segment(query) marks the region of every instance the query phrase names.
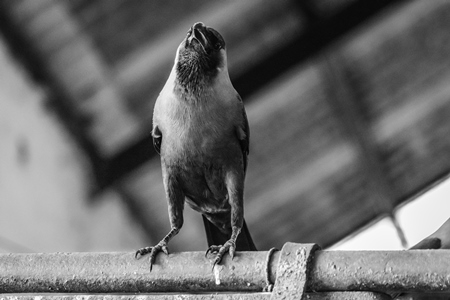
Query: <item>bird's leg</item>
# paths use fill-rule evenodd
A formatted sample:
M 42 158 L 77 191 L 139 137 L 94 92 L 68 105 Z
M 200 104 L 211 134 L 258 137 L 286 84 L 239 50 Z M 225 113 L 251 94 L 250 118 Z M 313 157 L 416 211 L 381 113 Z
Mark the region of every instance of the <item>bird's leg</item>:
M 168 234 L 156 245 L 153 247 L 145 247 L 137 250 L 135 254 L 135 258 L 138 258 L 147 254 L 150 253 L 149 259 L 150 265 L 150 272 L 151 270 L 156 258 L 156 255 L 161 251 L 168 255 L 169 253 L 167 245 L 170 240 L 179 232 L 180 228 L 172 228 Z
M 216 258 L 215 258 L 213 267 L 217 264 L 221 262 L 223 255 L 228 251 L 233 260 L 235 254 L 236 248 L 236 242 L 237 238 L 241 231 L 243 224 L 244 217 L 243 206 L 243 174 L 238 174 L 233 172 L 227 173 L 226 182 L 229 197 L 229 201 L 231 208 L 231 221 L 232 233 L 230 239 L 223 245 L 211 245 L 208 249 L 206 253 L 207 255 L 209 252 L 216 253 Z
M 207 255 L 209 252 L 216 253 L 216 257 L 214 261 L 213 267 L 213 269 L 216 264 L 220 263 L 223 257 L 226 252 L 229 252 L 230 257 L 233 259 L 235 254 L 236 244 L 236 240 L 241 230 L 240 228 L 234 226 L 232 229 L 232 234 L 230 239 L 223 245 L 211 245 L 208 249 L 206 253 Z
M 145 247 L 140 249 L 136 251 L 135 256 L 137 258 L 144 255 L 150 253 L 149 261 L 150 263 L 150 271 L 151 271 L 157 255 L 161 251 L 169 255 L 169 251 L 167 245 L 170 240 L 179 232 L 183 224 L 184 195 L 181 189 L 177 186 L 177 182 L 176 177 L 163 165 L 162 169 L 163 177 L 163 181 L 168 202 L 168 209 L 171 227 L 170 231 L 156 246 L 152 247 Z

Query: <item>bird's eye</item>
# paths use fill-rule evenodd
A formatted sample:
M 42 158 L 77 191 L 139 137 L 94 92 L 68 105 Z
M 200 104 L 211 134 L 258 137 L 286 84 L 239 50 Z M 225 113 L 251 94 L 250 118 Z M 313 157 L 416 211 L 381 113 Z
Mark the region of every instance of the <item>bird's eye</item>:
M 221 44 L 220 43 L 216 43 L 214 46 L 214 48 L 218 50 L 219 49 L 221 48 Z

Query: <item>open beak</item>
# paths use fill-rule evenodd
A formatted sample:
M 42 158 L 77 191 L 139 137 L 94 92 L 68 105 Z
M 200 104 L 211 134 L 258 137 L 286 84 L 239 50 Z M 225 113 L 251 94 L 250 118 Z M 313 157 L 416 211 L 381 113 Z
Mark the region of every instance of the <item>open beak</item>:
M 192 26 L 189 34 L 187 38 L 188 43 L 190 44 L 195 40 L 200 44 L 206 53 L 209 46 L 209 42 L 206 36 L 206 26 L 201 22 L 197 22 Z

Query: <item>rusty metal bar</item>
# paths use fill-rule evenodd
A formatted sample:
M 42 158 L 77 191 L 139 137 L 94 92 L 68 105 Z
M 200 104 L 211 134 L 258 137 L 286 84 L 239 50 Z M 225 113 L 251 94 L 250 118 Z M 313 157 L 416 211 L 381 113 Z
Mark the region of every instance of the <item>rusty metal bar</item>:
M 144 257 L 138 260 L 134 259 L 134 253 L 62 253 L 40 254 L 0 254 L 0 293 L 46 293 L 50 292 L 67 293 L 127 293 L 192 292 L 218 292 L 223 291 L 246 292 L 260 292 L 265 285 L 265 262 L 267 252 L 239 252 L 232 261 L 229 256 L 225 256 L 222 264 L 212 269 L 214 255 L 206 258 L 204 252 L 184 252 L 167 255 L 163 254 L 158 255 L 155 263 L 150 273 L 148 260 Z M 278 257 L 278 252 L 273 255 Z
M 72 294 L 60 294 L 24 295 L 9 294 L 7 295 L 0 295 L 0 300 L 254 300 L 270 300 L 270 293 L 256 293 L 234 294 L 227 293 L 203 294 L 183 294 L 167 293 L 165 294 L 149 294 L 127 295 L 118 295 L 104 294 L 100 295 Z M 319 298 L 313 297 L 308 300 L 320 300 L 324 299 L 331 300 L 345 300 L 360 299 L 358 298 Z M 367 298 L 373 300 L 386 300 L 383 298 Z
M 317 251 L 311 268 L 308 290 L 321 291 L 343 291 L 348 290 L 393 292 L 391 291 L 439 292 L 450 293 L 450 250 L 413 250 L 409 251 Z
M 181 300 L 254 300 L 269 300 L 271 296 L 271 293 L 255 293 L 235 294 L 231 293 L 199 294 L 175 294 L 157 294 L 121 295 L 101 295 L 57 294 L 29 295 L 31 294 L 23 295 L 12 294 L 6 295 L 0 295 L 0 300 L 174 300 L 172 299 Z M 389 300 L 392 298 L 387 295 L 368 292 L 330 292 L 326 293 L 308 293 L 304 299 L 311 300 Z
M 189 252 L 158 255 L 156 263 L 150 273 L 147 259 L 134 260 L 134 253 L 63 253 L 41 254 L 0 254 L 0 293 L 152 293 L 169 292 L 180 293 L 223 292 L 244 293 L 261 292 L 266 285 L 266 269 L 267 251 L 258 252 L 238 252 L 233 261 L 226 255 L 223 264 L 212 270 L 212 256 L 205 259 L 204 252 Z M 312 261 L 306 288 L 312 292 L 337 291 L 381 291 L 450 292 L 450 250 L 418 251 L 316 251 Z M 270 261 L 269 276 L 274 283 L 279 262 L 281 252 L 275 252 Z

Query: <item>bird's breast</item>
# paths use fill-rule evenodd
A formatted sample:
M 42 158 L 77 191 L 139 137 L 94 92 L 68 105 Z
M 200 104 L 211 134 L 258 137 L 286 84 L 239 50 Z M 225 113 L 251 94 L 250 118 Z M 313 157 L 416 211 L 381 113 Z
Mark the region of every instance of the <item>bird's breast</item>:
M 235 134 L 234 115 L 233 109 L 222 103 L 204 104 L 199 104 L 195 105 L 178 101 L 181 102 L 174 105 L 167 115 L 167 119 L 165 120 L 163 138 L 164 149 L 169 155 L 173 155 L 178 157 L 189 156 L 189 160 L 193 157 L 205 158 L 218 157 L 222 156 L 224 151 L 230 150 L 238 146 Z

